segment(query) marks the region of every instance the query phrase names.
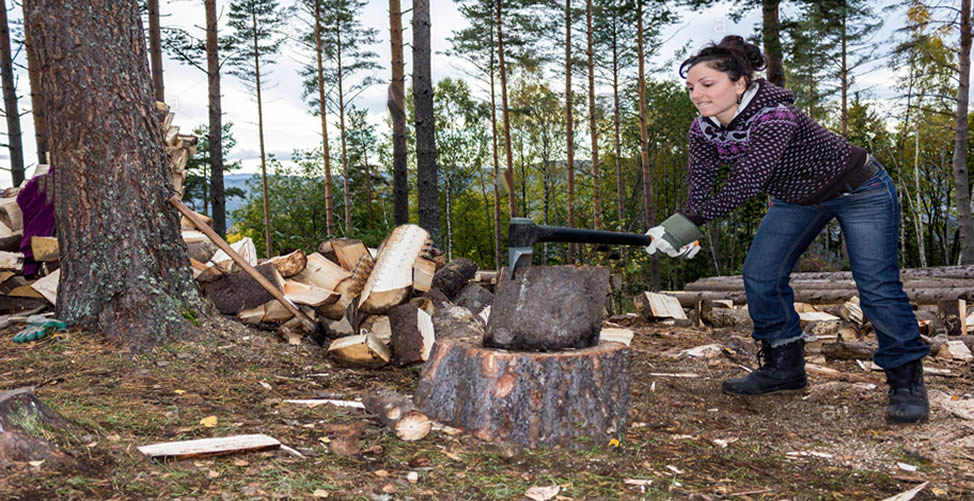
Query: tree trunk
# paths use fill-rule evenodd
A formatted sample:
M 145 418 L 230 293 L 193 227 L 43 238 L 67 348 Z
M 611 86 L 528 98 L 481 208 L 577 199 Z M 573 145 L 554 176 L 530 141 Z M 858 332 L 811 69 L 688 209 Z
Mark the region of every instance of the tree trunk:
M 25 175 L 22 142 L 22 136 L 19 116 L 18 102 L 14 82 L 7 12 L 4 0 L 0 0 L 0 79 L 2 79 L 2 91 L 7 125 L 8 147 L 10 154 L 10 166 L 13 186 L 19 186 L 24 180 Z
M 46 119 L 46 111 L 44 107 L 44 101 L 40 95 L 41 81 L 40 77 L 41 65 L 37 55 L 37 50 L 34 46 L 31 31 L 26 21 L 24 27 L 28 65 L 28 71 L 31 94 L 31 105 L 34 127 L 38 164 L 47 164 L 49 147 L 47 138 Z M 23 12 L 28 12 L 35 0 L 23 0 Z
M 566 34 L 565 53 L 566 108 L 566 166 L 568 177 L 568 227 L 575 227 L 575 191 L 574 168 L 574 130 L 572 84 L 572 66 L 571 62 L 572 52 L 572 20 L 571 15 L 572 11 L 571 0 L 566 0 L 565 15 Z M 568 263 L 575 263 L 576 248 L 574 243 L 568 243 Z
M 916 195 L 916 204 L 914 208 L 914 217 L 917 235 L 917 240 L 920 263 L 920 267 L 927 267 L 927 262 L 924 242 L 925 240 L 921 210 L 921 195 L 919 181 L 919 155 L 920 147 L 919 140 L 920 130 L 918 122 L 915 138 L 914 175 Z
M 153 90 L 156 101 L 165 102 L 163 75 L 159 4 L 159 0 L 148 0 L 149 42 L 150 59 Z
M 390 20 L 390 34 L 392 78 L 390 84 L 390 100 L 389 106 L 392 117 L 393 139 L 393 188 L 394 222 L 396 226 L 409 223 L 408 202 L 408 180 L 406 134 L 406 119 L 404 99 L 404 67 L 401 5 L 399 0 L 389 0 Z
M 957 94 L 957 108 L 955 116 L 955 140 L 953 158 L 954 183 L 957 200 L 957 213 L 960 236 L 960 263 L 965 264 L 974 264 L 974 221 L 972 221 L 970 192 L 968 191 L 969 175 L 967 168 L 968 120 L 968 109 L 970 73 L 970 55 L 972 42 L 971 9 L 971 0 L 961 0 L 961 41 L 959 55 L 959 82 Z
M 506 168 L 504 173 L 505 183 L 508 188 L 509 201 L 509 217 L 513 218 L 517 216 L 517 198 L 514 183 L 513 159 L 510 132 L 510 125 L 507 90 L 507 81 L 503 45 L 501 0 L 496 0 L 497 37 L 499 70 L 500 70 L 503 126 L 504 132 L 504 141 L 506 161 Z
M 783 68 L 783 59 L 779 28 L 779 8 L 780 0 L 762 0 L 763 23 L 762 28 L 762 35 L 764 42 L 764 49 L 767 60 L 767 79 L 776 85 L 784 88 L 785 82 L 785 76 Z
M 843 137 L 847 137 L 848 133 L 848 113 L 847 100 L 849 81 L 849 70 L 847 64 L 847 50 L 846 27 L 847 17 L 846 4 L 844 1 L 841 5 L 842 14 L 840 39 L 841 37 L 841 60 L 840 79 L 841 101 L 841 133 Z
M 345 124 L 345 111 L 344 88 L 343 84 L 344 76 L 342 60 L 342 53 L 343 51 L 340 26 L 336 33 L 337 47 L 336 51 L 337 59 L 338 105 L 340 134 L 341 154 L 341 158 L 343 173 L 343 185 L 344 205 L 345 227 L 344 236 L 350 237 L 352 231 L 350 186 L 349 177 L 349 168 L 347 154 L 347 132 Z
M 267 180 L 265 147 L 263 131 L 262 106 L 261 84 L 258 36 L 256 14 L 252 11 L 253 43 L 255 70 L 255 83 L 258 111 L 258 121 L 259 143 L 261 160 L 262 190 L 265 231 L 265 257 L 269 258 L 273 256 L 272 245 L 272 234 L 270 214 L 270 204 Z
M 323 28 L 321 24 L 321 0 L 315 2 L 315 43 L 317 78 L 320 123 L 322 136 L 322 150 L 325 179 L 326 223 L 326 233 L 330 237 L 335 235 L 333 186 L 330 159 L 330 150 L 327 125 L 327 107 L 325 89 L 323 54 L 324 50 L 321 33 Z
M 727 299 L 731 300 L 736 304 L 746 304 L 746 295 L 744 289 L 734 291 L 666 291 L 665 294 L 676 297 L 684 308 L 693 308 L 699 301 Z M 914 289 L 908 288 L 904 289 L 910 301 L 917 304 L 932 305 L 943 299 L 961 297 L 974 294 L 974 287 L 952 287 L 948 288 L 935 288 L 931 289 L 921 288 Z M 815 304 L 835 304 L 844 302 L 853 296 L 858 295 L 858 289 L 811 289 L 809 290 L 794 290 L 794 301 Z
M 431 60 L 429 0 L 419 0 L 414 3 L 413 12 L 413 96 L 415 113 L 418 208 L 420 226 L 427 230 L 435 245 L 441 245 L 437 170 L 434 121 L 433 90 L 431 79 Z
M 205 0 L 206 20 L 206 33 L 209 123 L 208 139 L 210 166 L 210 182 L 211 186 L 213 229 L 223 238 L 226 234 L 226 206 L 224 180 L 222 142 L 222 105 L 220 87 L 220 68 L 216 0 Z
M 494 238 L 495 270 L 500 270 L 503 263 L 503 254 L 501 226 L 500 191 L 500 170 L 498 154 L 498 138 L 496 108 L 496 97 L 494 75 L 494 67 L 493 34 L 491 30 L 490 79 L 491 118 L 492 140 L 493 174 L 493 187 L 494 209 L 493 215 L 494 223 Z
M 615 157 L 617 208 L 617 231 L 623 231 L 625 226 L 623 175 L 622 166 L 621 138 L 619 80 L 619 52 L 617 31 L 619 21 L 614 13 L 613 17 L 612 48 L 612 55 L 613 97 L 614 109 L 613 113 L 614 135 Z
M 637 0 L 637 42 L 639 105 L 640 142 L 640 152 L 646 225 L 647 229 L 656 226 L 655 205 L 653 190 L 653 178 L 649 161 L 646 98 L 645 61 L 643 18 L 642 2 Z M 652 289 L 657 292 L 660 288 L 660 276 L 657 256 L 653 255 L 651 259 L 651 274 L 650 281 Z
M 55 202 L 61 262 L 57 318 L 84 329 L 103 332 L 109 337 L 140 348 L 188 337 L 194 330 L 183 315 L 198 311 L 201 305 L 186 259 L 187 249 L 181 237 L 178 215 L 166 201 L 170 194 L 169 170 L 146 64 L 144 35 L 136 3 L 95 0 L 80 4 L 58 0 L 32 0 L 26 16 L 38 59 L 46 62 L 40 72 L 40 97 L 46 110 L 57 110 L 47 116 L 47 129 L 58 139 L 53 151 Z
M 589 116 L 592 158 L 591 162 L 593 194 L 593 228 L 601 229 L 601 198 L 600 171 L 598 147 L 598 139 L 597 116 L 595 89 L 594 47 L 592 21 L 592 0 L 586 0 L 586 15 L 587 37 L 588 44 L 587 51 L 589 94 Z

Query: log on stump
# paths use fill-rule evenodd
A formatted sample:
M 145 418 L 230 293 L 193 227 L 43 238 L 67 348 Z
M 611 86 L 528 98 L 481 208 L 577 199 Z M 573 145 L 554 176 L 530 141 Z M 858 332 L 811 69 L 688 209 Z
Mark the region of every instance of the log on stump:
M 67 466 L 76 464 L 74 458 L 62 452 L 56 444 L 50 442 L 47 437 L 69 437 L 80 431 L 76 426 L 64 419 L 35 396 L 31 388 L 22 388 L 0 393 L 0 466 L 6 466 L 13 462 L 44 461 L 52 465 L 62 465 Z
M 362 402 L 367 411 L 377 416 L 384 425 L 393 431 L 398 438 L 405 441 L 417 441 L 427 436 L 432 427 L 432 422 L 427 415 L 417 408 L 410 398 L 391 390 L 380 390 L 363 398 Z
M 470 260 L 465 258 L 458 258 L 453 260 L 435 273 L 432 283 L 432 287 L 440 289 L 445 294 L 447 298 L 453 301 L 468 281 L 474 277 L 478 268 L 477 264 Z
M 394 307 L 389 311 L 388 316 L 391 333 L 390 342 L 395 363 L 400 366 L 426 361 L 429 356 L 434 340 L 434 326 L 429 314 L 412 304 L 408 303 Z
M 854 342 L 837 342 L 822 345 L 822 354 L 828 361 L 835 360 L 872 360 L 873 354 L 876 350 L 876 346 L 870 344 Z
M 968 326 L 966 320 L 968 307 L 966 299 L 960 298 L 947 298 L 937 302 L 937 316 L 949 336 L 963 336 L 968 334 Z
M 207 296 L 214 304 L 221 313 L 234 315 L 242 311 L 258 307 L 275 298 L 249 275 L 242 270 L 237 270 L 223 275 L 218 279 L 203 285 Z M 272 263 L 266 263 L 255 267 L 257 271 L 280 290 L 284 290 L 284 281 Z
M 432 316 L 432 321 L 436 338 L 461 337 L 474 337 L 481 338 L 484 336 L 486 327 L 481 317 L 472 313 L 471 311 L 459 306 L 451 306 L 436 310 Z
M 606 443 L 613 438 L 621 440 L 625 433 L 630 402 L 630 347 L 620 343 L 606 342 L 590 348 L 552 353 L 514 352 L 484 348 L 477 338 L 437 339 L 428 362 L 424 366 L 414 397 L 417 406 L 432 419 L 462 429 L 486 441 L 511 441 L 528 447 L 555 446 L 578 448 Z
M 609 288 L 609 272 L 605 267 L 569 266 L 532 266 L 518 272 L 517 276 L 500 284 L 494 299 L 484 341 L 484 346 L 503 349 L 551 351 L 572 348 L 585 348 L 597 345 L 602 318 L 603 303 Z

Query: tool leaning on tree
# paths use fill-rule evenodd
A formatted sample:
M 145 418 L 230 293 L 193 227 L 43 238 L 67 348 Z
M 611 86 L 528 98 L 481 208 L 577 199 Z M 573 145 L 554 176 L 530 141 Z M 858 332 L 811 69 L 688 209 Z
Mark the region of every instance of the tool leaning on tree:
M 636 245 L 645 246 L 648 253 L 653 254 L 658 251 L 673 257 L 692 258 L 700 250 L 699 239 L 703 234 L 694 224 L 681 214 L 676 213 L 661 224 L 652 228 L 645 234 L 630 233 L 560 227 L 534 224 L 529 218 L 511 218 L 509 228 L 509 263 L 510 277 L 514 276 L 516 270 L 531 265 L 534 243 L 543 242 Z

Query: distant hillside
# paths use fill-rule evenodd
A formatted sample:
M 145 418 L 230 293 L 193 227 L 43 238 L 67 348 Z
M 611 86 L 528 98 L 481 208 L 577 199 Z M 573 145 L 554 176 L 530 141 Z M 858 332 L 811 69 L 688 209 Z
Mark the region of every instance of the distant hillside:
M 232 174 L 224 177 L 224 181 L 225 191 L 234 188 L 238 188 L 245 193 L 244 197 L 231 196 L 226 198 L 226 214 L 228 227 L 234 223 L 233 212 L 242 207 L 246 202 L 248 191 L 246 181 L 257 174 Z M 190 205 L 200 209 L 202 208 L 202 200 L 195 200 Z

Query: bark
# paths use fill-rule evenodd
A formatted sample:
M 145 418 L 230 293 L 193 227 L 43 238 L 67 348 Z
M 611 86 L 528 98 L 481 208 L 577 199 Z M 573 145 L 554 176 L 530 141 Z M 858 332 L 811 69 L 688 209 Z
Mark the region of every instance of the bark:
M 517 217 L 517 198 L 514 185 L 513 158 L 510 131 L 510 123 L 508 103 L 506 67 L 504 57 L 502 23 L 502 0 L 496 0 L 496 13 L 497 35 L 498 57 L 501 85 L 502 111 L 506 166 L 504 174 L 505 182 L 508 189 L 509 203 L 509 218 Z
M 638 69 L 640 144 L 640 155 L 645 209 L 646 227 L 650 228 L 656 226 L 655 203 L 653 192 L 653 177 L 649 161 L 646 100 L 645 57 L 642 1 L 637 1 L 637 47 Z M 653 255 L 651 259 L 651 274 L 650 281 L 652 289 L 657 292 L 660 288 L 660 276 L 657 256 Z
M 156 101 L 165 102 L 162 62 L 161 38 L 160 23 L 159 0 L 148 0 L 149 41 L 150 61 L 153 91 Z
M 841 6 L 842 11 L 841 32 L 840 36 L 841 42 L 840 46 L 841 58 L 840 80 L 841 100 L 841 133 L 843 137 L 847 137 L 848 129 L 848 110 L 847 103 L 849 80 L 848 82 L 849 72 L 847 64 L 847 50 L 846 27 L 847 17 L 845 1 Z
M 46 112 L 43 101 L 40 95 L 41 81 L 41 64 L 37 54 L 37 50 L 33 43 L 30 27 L 26 21 L 24 27 L 28 65 L 28 71 L 31 94 L 31 105 L 34 127 L 38 164 L 47 164 L 49 151 L 46 124 Z M 24 0 L 22 4 L 25 15 L 35 0 Z
M 342 164 L 343 180 L 344 211 L 345 229 L 344 234 L 346 237 L 350 236 L 352 231 L 351 210 L 351 202 L 349 178 L 349 169 L 347 153 L 347 132 L 345 124 L 345 101 L 343 81 L 344 77 L 342 58 L 343 51 L 341 33 L 340 28 L 336 34 L 337 45 L 336 54 L 337 68 L 339 125 L 340 129 L 341 159 Z
M 614 111 L 613 116 L 615 156 L 617 211 L 617 230 L 622 232 L 625 226 L 623 175 L 622 164 L 620 111 L 619 78 L 619 53 L 617 28 L 618 24 L 618 19 L 613 19 L 614 25 L 612 35 L 612 51 L 613 103 Z
M 444 267 L 437 271 L 433 278 L 432 286 L 442 291 L 449 300 L 453 301 L 469 280 L 474 277 L 478 268 L 477 264 L 466 258 L 459 258 L 452 261 Z
M 413 96 L 415 113 L 418 208 L 420 226 L 427 230 L 435 244 L 441 245 L 438 186 L 434 123 L 433 92 L 431 77 L 430 17 L 428 0 L 420 0 L 414 3 L 413 12 Z
M 157 118 L 147 65 L 143 30 L 136 3 L 95 0 L 81 4 L 56 0 L 31 1 L 26 17 L 38 59 L 47 62 L 40 70 L 40 95 L 44 109 L 57 111 L 46 116 L 47 131 L 59 138 L 53 149 L 55 204 L 61 262 L 57 318 L 87 330 L 103 332 L 109 337 L 140 348 L 187 337 L 195 331 L 182 315 L 199 310 L 200 300 L 191 277 L 177 214 L 169 205 L 169 167 Z
M 493 191 L 494 205 L 493 209 L 494 231 L 495 270 L 500 270 L 503 263 L 503 253 L 501 227 L 500 190 L 500 169 L 498 153 L 498 138 L 496 108 L 496 97 L 494 76 L 495 52 L 491 49 L 490 60 L 490 86 L 492 145 L 493 175 Z M 491 38 L 493 39 L 493 30 L 491 30 Z M 491 39 L 491 47 L 493 47 L 493 41 Z
M 767 60 L 767 67 L 766 74 L 769 81 L 781 87 L 785 87 L 785 76 L 783 68 L 783 57 L 780 37 L 779 12 L 779 8 L 780 0 L 762 0 L 762 7 L 763 20 L 762 31 L 762 35 L 764 42 L 764 50 Z
M 226 236 L 226 206 L 224 180 L 222 143 L 222 106 L 220 86 L 220 68 L 216 0 L 205 0 L 206 22 L 206 37 L 209 119 L 208 142 L 209 149 L 213 228 L 222 238 Z
M 261 91 L 260 54 L 256 13 L 252 13 L 252 26 L 255 73 L 255 85 L 258 109 L 258 121 L 259 143 L 261 160 L 262 190 L 265 231 L 265 257 L 269 257 L 273 256 L 272 235 L 270 212 L 270 204 L 267 180 L 265 146 L 263 130 L 262 97 Z
M 24 180 L 25 175 L 19 110 L 17 97 L 14 82 L 13 68 L 11 58 L 11 50 L 6 6 L 4 0 L 0 0 L 0 79 L 2 79 L 2 88 L 5 116 L 6 114 L 8 148 L 10 155 L 10 166 L 13 186 L 19 186 Z
M 323 55 L 324 49 L 322 40 L 321 11 L 321 1 L 315 1 L 315 48 L 319 105 L 318 111 L 321 124 L 323 161 L 325 177 L 326 221 L 326 234 L 331 236 L 335 235 L 333 187 L 330 160 L 330 150 L 328 138 L 327 119 L 327 106 L 324 88 L 325 87 Z
M 597 229 L 601 228 L 601 189 L 598 141 L 597 114 L 595 90 L 594 44 L 593 39 L 592 16 L 592 0 L 586 0 L 586 20 L 588 44 L 587 51 L 589 94 L 589 119 L 592 155 L 591 161 L 593 192 L 593 227 Z
M 398 438 L 405 441 L 415 441 L 424 438 L 432 428 L 432 421 L 421 411 L 415 405 L 410 397 L 391 390 L 382 389 L 367 395 L 363 398 L 363 404 L 366 410 L 374 415 L 386 426 L 393 431 Z
M 572 49 L 572 37 L 571 32 L 572 24 L 571 15 L 572 9 L 571 0 L 566 0 L 565 15 L 566 32 L 565 57 L 566 103 L 566 168 L 568 172 L 568 227 L 575 227 L 575 191 L 574 168 L 574 125 L 573 112 L 571 55 Z M 568 263 L 575 263 L 576 247 L 574 243 L 568 243 Z
M 389 107 L 392 118 L 393 138 L 393 167 L 394 221 L 395 225 L 409 224 L 408 205 L 408 182 L 406 132 L 406 119 L 404 97 L 404 66 L 401 5 L 399 0 L 389 0 L 390 20 L 391 65 L 392 77 L 390 84 L 389 101 Z
M 630 348 L 620 343 L 603 343 L 591 348 L 553 353 L 511 352 L 482 348 L 477 338 L 438 339 L 422 372 L 415 394 L 415 402 L 431 419 L 460 428 L 483 440 L 513 442 L 528 447 L 548 447 L 589 448 L 594 444 L 604 444 L 614 438 L 619 439 L 625 434 L 630 401 Z
M 41 461 L 48 470 L 77 465 L 76 460 L 59 449 L 56 442 L 69 442 L 70 438 L 84 433 L 78 426 L 66 420 L 34 395 L 32 387 L 26 387 L 0 393 L 0 451 L 0 466 L 8 470 L 14 467 L 16 463 L 25 463 L 29 461 Z M 34 427 L 26 427 L 25 423 L 32 423 Z
M 957 94 L 957 108 L 955 116 L 955 137 L 953 157 L 953 165 L 954 183 L 957 200 L 957 216 L 960 235 L 960 264 L 974 264 L 974 223 L 971 212 L 971 196 L 969 190 L 969 173 L 967 167 L 968 113 L 970 78 L 970 57 L 972 41 L 971 22 L 971 0 L 961 0 L 961 21 L 960 25 L 961 39 L 959 55 L 959 82 Z

